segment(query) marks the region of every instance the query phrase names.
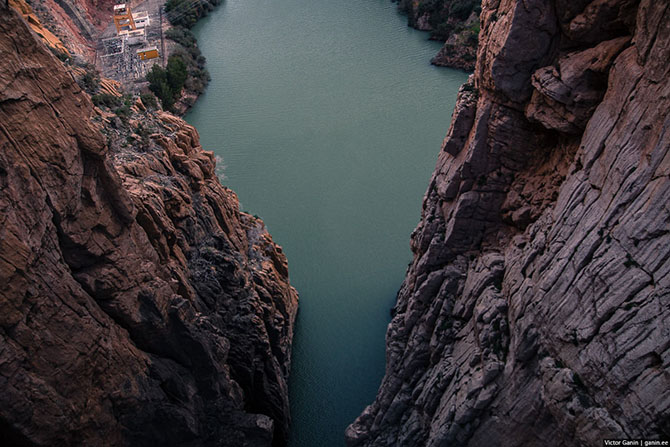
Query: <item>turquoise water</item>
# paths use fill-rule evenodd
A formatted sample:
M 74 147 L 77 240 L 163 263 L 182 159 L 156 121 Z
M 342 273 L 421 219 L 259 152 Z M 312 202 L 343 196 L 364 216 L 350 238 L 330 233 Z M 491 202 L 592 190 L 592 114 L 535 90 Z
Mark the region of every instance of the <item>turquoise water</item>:
M 213 80 L 186 119 L 198 128 L 204 149 L 212 150 L 223 159 L 223 183 L 238 192 L 242 209 L 260 215 L 288 257 L 291 280 L 301 299 L 295 337 L 290 393 L 293 420 L 291 440 L 292 447 L 342 446 L 344 429 L 373 400 L 384 370 L 384 335 L 395 296 L 411 257 L 408 240 L 420 216 L 421 201 L 449 122 L 457 90 L 467 77 L 465 72 L 433 67 L 428 63 L 440 45 L 426 40 L 427 34 L 410 29 L 388 0 L 228 0 L 210 16 L 199 23 L 195 30 Z

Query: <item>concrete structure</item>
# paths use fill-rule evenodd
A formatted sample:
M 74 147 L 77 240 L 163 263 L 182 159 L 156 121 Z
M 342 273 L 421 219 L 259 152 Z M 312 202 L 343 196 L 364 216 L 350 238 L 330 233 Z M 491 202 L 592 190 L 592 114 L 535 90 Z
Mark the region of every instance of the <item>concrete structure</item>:
M 136 26 L 134 20 L 129 4 L 118 4 L 114 6 L 114 14 L 113 18 L 117 33 L 119 33 L 122 31 L 128 31 L 135 30 Z
M 157 48 L 155 47 L 148 47 L 137 50 L 137 54 L 140 60 L 145 60 L 157 58 L 159 57 L 159 53 Z
M 118 3 L 116 10 L 125 14 L 131 13 L 135 29 L 117 30 L 113 19 L 101 35 L 96 47 L 97 55 L 96 63 L 104 77 L 121 82 L 128 91 L 140 92 L 146 87 L 146 74 L 156 62 L 164 67 L 166 62 L 164 57 L 162 27 L 163 22 L 161 9 L 166 0 L 147 0 L 131 3 L 124 0 L 117 0 L 112 3 Z M 154 47 L 157 51 L 145 51 Z M 137 49 L 145 49 L 138 54 Z
M 139 11 L 141 12 L 132 13 L 133 21 L 135 25 L 136 29 L 141 29 L 146 27 L 150 25 L 150 21 L 149 14 L 147 11 Z
M 124 34 L 120 34 L 120 36 L 125 36 L 127 39 L 127 43 L 129 46 L 142 45 L 146 46 L 147 44 L 145 36 L 145 29 L 141 28 L 143 29 L 138 29 L 130 31 L 124 32 Z

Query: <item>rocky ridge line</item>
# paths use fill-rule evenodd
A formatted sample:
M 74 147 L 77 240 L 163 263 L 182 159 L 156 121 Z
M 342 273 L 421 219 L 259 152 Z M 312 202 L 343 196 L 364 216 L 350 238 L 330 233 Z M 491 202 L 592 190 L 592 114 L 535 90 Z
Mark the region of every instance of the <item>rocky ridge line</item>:
M 387 335 L 387 369 L 376 399 L 345 432 L 348 446 L 525 446 L 600 445 L 603 438 L 670 438 L 670 209 L 667 202 L 670 191 L 670 3 L 647 0 L 485 0 L 482 5 L 482 30 L 475 74 L 461 89 L 450 127 L 423 203 L 422 219 L 411 238 L 414 260 L 401 287 Z

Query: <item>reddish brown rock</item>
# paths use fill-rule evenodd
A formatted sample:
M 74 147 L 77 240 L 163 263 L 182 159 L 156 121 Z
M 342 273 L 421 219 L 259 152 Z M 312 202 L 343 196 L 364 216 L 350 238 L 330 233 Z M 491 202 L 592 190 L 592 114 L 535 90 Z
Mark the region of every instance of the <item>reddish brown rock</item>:
M 459 92 L 457 104 L 452 116 L 452 120 L 450 128 L 442 144 L 442 150 L 447 152 L 454 156 L 460 152 L 470 133 L 475 118 L 478 93 L 473 87 L 472 76 L 467 83 L 462 86 Z
M 477 50 L 475 46 L 467 44 L 456 39 L 449 39 L 435 56 L 431 60 L 431 64 L 440 66 L 457 68 L 468 71 L 473 71 L 475 67 L 476 57 Z
M 0 14 L 0 238 L 0 439 L 4 445 L 283 445 L 288 429 L 287 381 L 293 323 L 297 307 L 297 294 L 289 284 L 286 259 L 265 230 L 260 220 L 240 212 L 236 196 L 217 181 L 212 154 L 201 150 L 196 131 L 176 117 L 135 111 L 128 122 L 118 121 L 116 129 L 94 115 L 90 100 L 54 56 L 33 36 L 15 12 Z M 143 131 L 131 123 L 141 122 Z
M 604 96 L 607 86 L 607 76 L 613 60 L 629 43 L 631 37 L 623 37 L 599 43 L 595 47 L 561 56 L 555 66 L 543 67 L 533 74 L 531 82 L 535 90 L 531 99 L 526 108 L 526 116 L 532 121 L 538 122 L 548 129 L 552 129 L 565 133 L 581 134 L 590 117 Z
M 574 42 L 592 44 L 623 35 L 627 35 L 634 29 L 636 12 L 640 0 L 595 0 L 590 3 L 566 25 L 563 28 L 567 38 Z
M 605 438 L 670 438 L 670 208 L 670 133 L 670 6 L 669 2 L 616 0 L 575 1 L 557 0 L 487 0 L 483 2 L 480 48 L 474 78 L 461 91 L 452 124 L 423 202 L 422 218 L 411 239 L 414 258 L 400 291 L 388 331 L 386 373 L 375 400 L 345 432 L 349 446 L 538 446 L 597 445 Z M 473 113 L 472 93 L 479 93 Z

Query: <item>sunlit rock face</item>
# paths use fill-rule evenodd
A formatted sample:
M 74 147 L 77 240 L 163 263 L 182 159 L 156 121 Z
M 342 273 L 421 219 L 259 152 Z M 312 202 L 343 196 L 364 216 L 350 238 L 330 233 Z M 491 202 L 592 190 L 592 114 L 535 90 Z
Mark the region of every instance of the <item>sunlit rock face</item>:
M 386 373 L 376 399 L 345 432 L 349 446 L 523 446 L 598 445 L 605 438 L 670 437 L 670 134 L 670 6 L 669 2 L 620 0 L 489 0 L 483 2 L 482 30 L 475 74 L 461 90 L 450 128 L 424 199 L 422 218 L 411 239 L 414 260 L 401 287 L 388 331 Z
M 289 285 L 286 259 L 259 219 L 240 212 L 236 195 L 217 181 L 213 154 L 201 149 L 195 129 L 173 115 L 147 111 L 139 101 L 124 119 L 94 107 L 86 93 L 14 11 L 0 10 L 0 263 L 0 445 L 166 445 L 197 446 L 242 445 L 257 446 L 284 445 L 289 421 L 287 386 L 293 325 L 297 308 L 297 292 Z

